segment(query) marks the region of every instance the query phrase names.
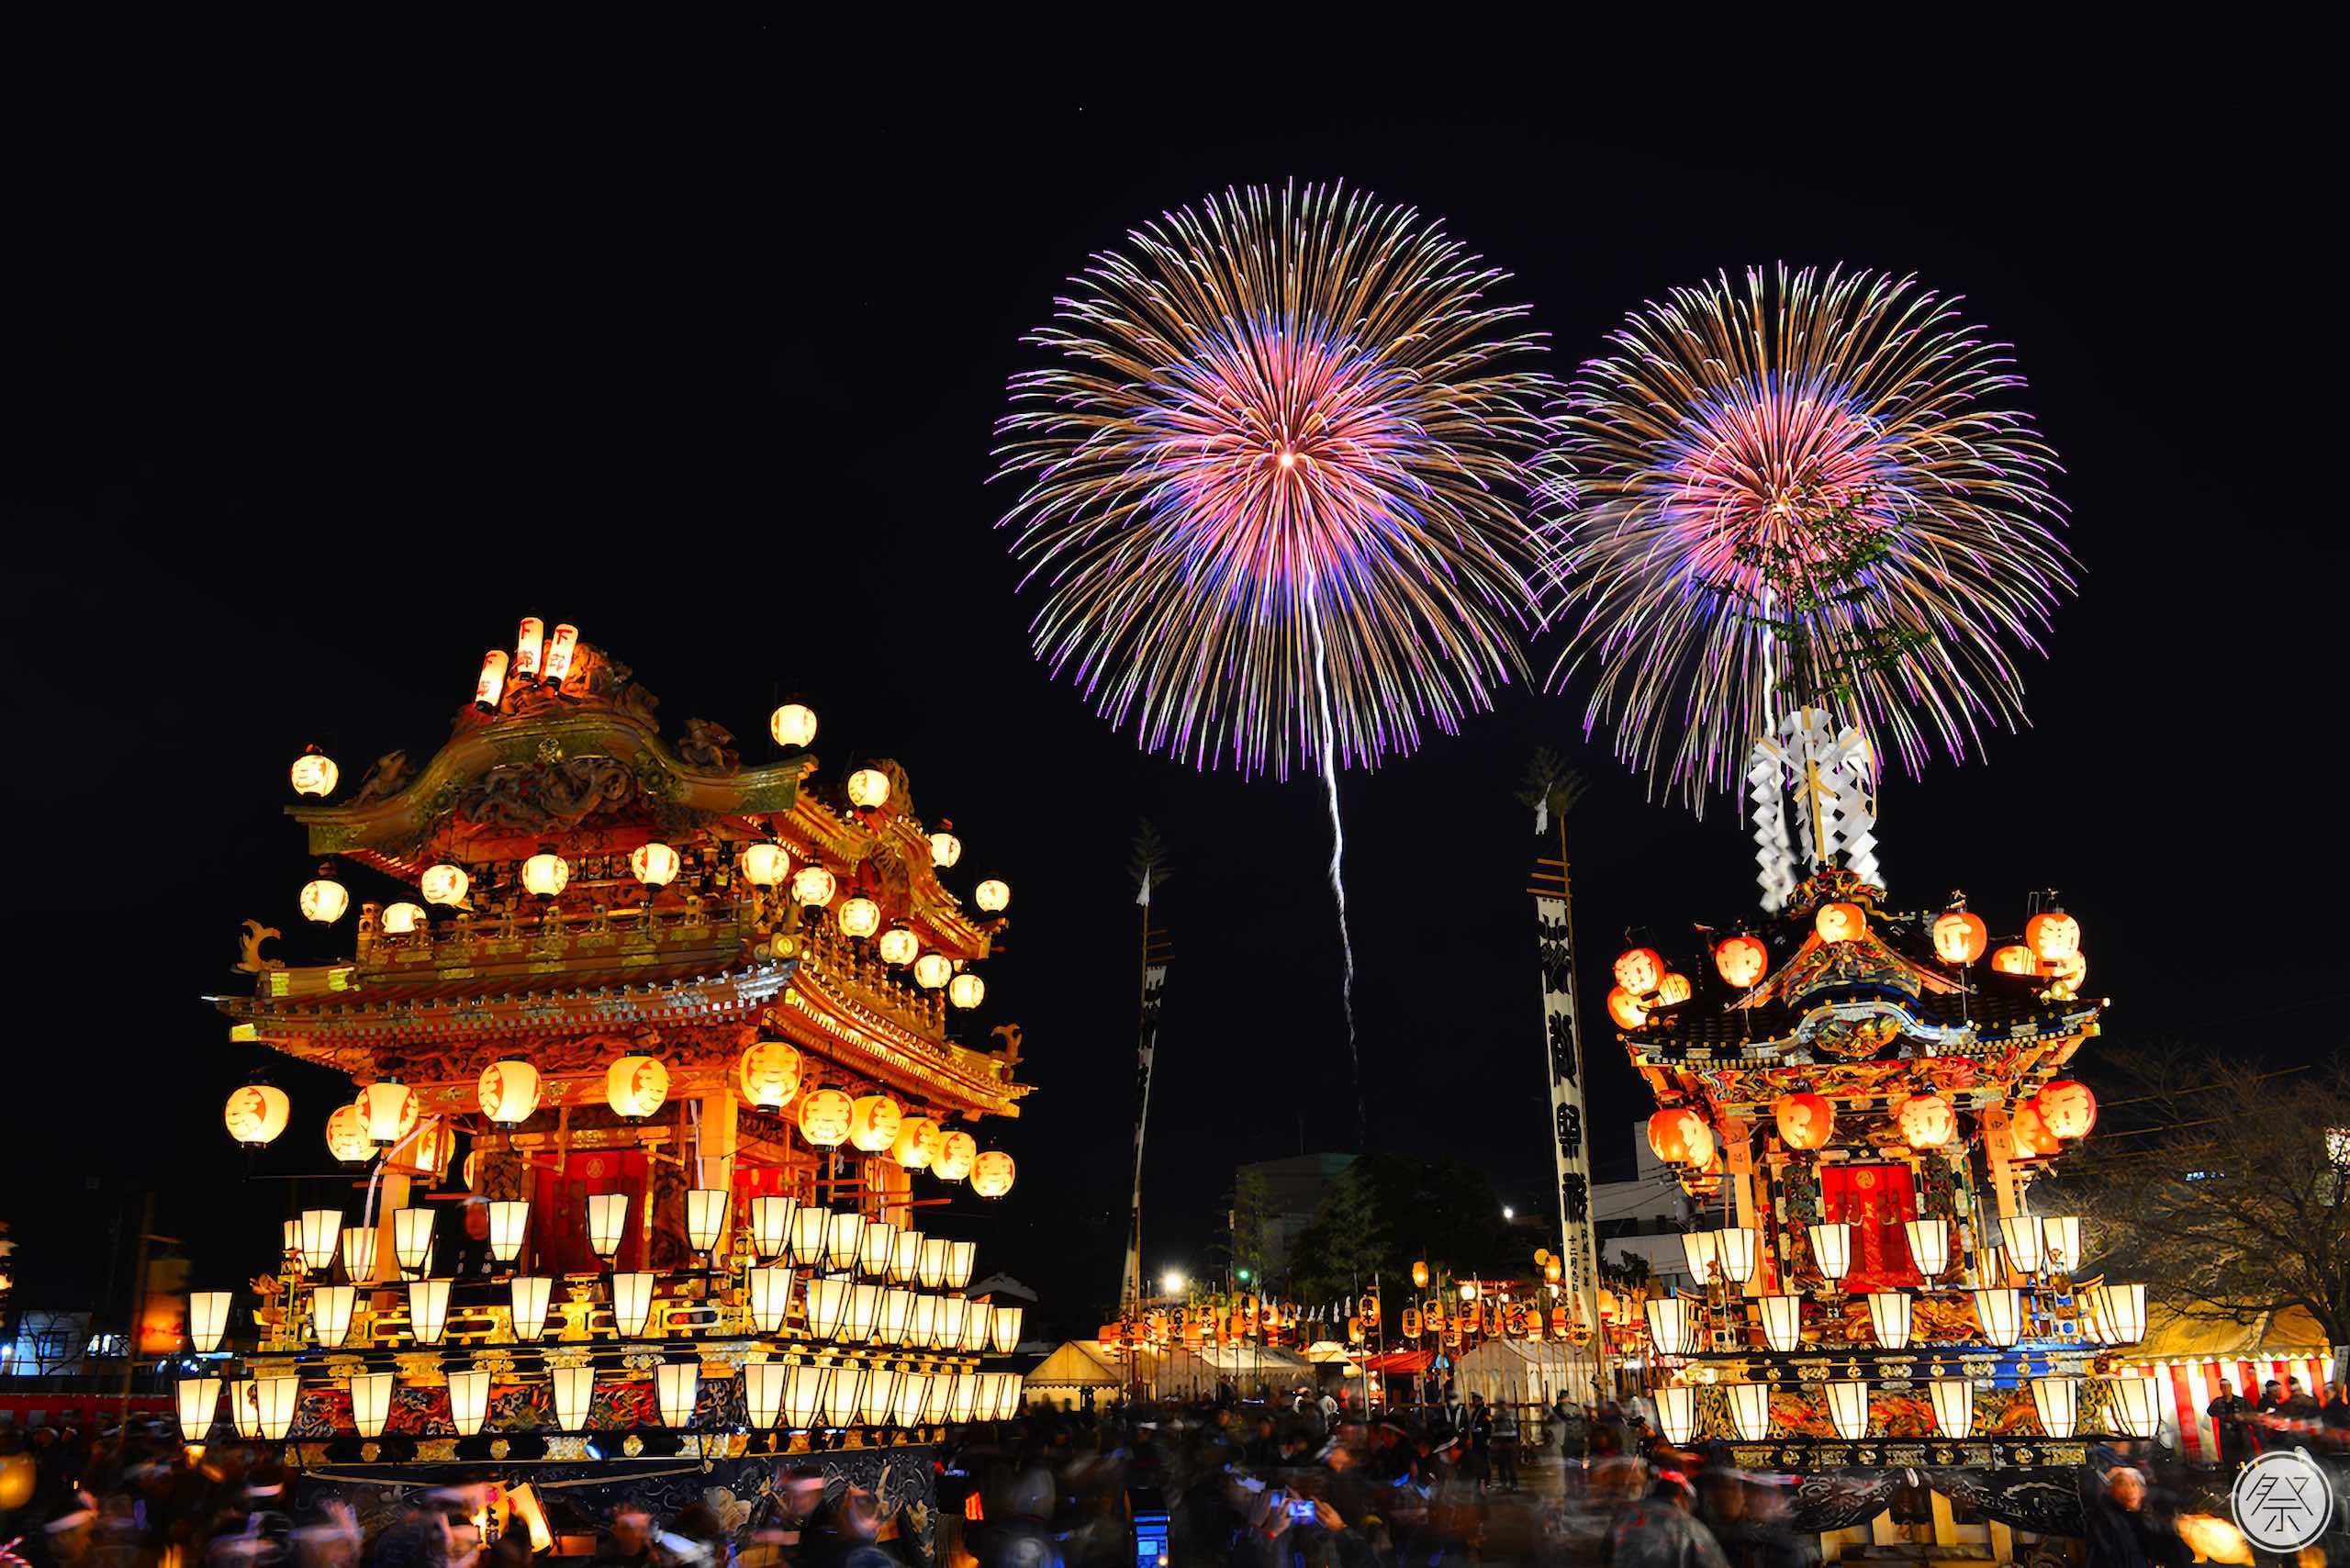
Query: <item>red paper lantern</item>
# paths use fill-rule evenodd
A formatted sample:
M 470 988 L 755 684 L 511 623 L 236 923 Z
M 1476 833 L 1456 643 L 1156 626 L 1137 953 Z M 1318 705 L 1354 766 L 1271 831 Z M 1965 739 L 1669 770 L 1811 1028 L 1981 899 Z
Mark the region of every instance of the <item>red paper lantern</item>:
M 1859 904 L 1840 902 L 1824 904 L 1815 916 L 1815 929 L 1823 942 L 1833 943 L 1853 940 L 1863 935 L 1868 925 L 1865 913 Z
M 1915 1094 L 1903 1101 L 1897 1109 L 1897 1121 L 1907 1143 L 1914 1149 L 1940 1148 L 1950 1143 L 1956 1131 L 1956 1113 L 1948 1100 L 1938 1094 Z
M 1606 1005 L 1611 1017 L 1620 1028 L 1636 1029 L 1644 1025 L 1648 1015 L 1640 1002 L 1624 988 L 1619 986 L 1611 989 L 1607 995 Z
M 1751 988 L 1762 978 L 1768 964 L 1768 952 L 1762 942 L 1751 935 L 1737 935 L 1727 938 L 1716 946 L 1714 955 L 1718 970 L 1727 983 L 1740 990 Z
M 2055 962 L 2077 952 L 2080 945 L 2080 926 L 2075 918 L 2060 910 L 2050 910 L 2035 915 L 2028 921 L 2025 931 L 2025 942 L 2036 958 L 2045 962 Z
M 1715 1140 L 1704 1119 L 1685 1107 L 1670 1107 L 1655 1113 L 1649 1120 L 1648 1137 L 1652 1151 L 1660 1160 L 1669 1164 L 1701 1164 L 1714 1153 Z
M 2010 975 L 2035 976 L 2038 971 L 2038 962 L 2029 946 L 2011 944 L 2000 947 L 1992 954 L 1991 961 L 1994 970 Z
M 1635 996 L 1645 996 L 1656 990 L 1665 971 L 1661 956 L 1651 947 L 1633 947 L 1621 954 L 1614 963 L 1614 975 L 1619 986 Z
M 1945 962 L 1956 964 L 1973 963 L 1982 956 L 1987 945 L 1986 926 L 1980 917 L 1964 909 L 1953 909 L 1937 917 L 1930 930 L 1938 956 Z
M 2026 1104 L 2017 1107 L 2010 1120 L 2010 1132 L 2016 1159 L 2031 1159 L 2060 1152 L 2061 1143 L 2034 1105 Z
M 1676 972 L 1667 972 L 1661 978 L 1654 1001 L 1658 1006 L 1676 1005 L 1686 1002 L 1692 994 L 1691 983 L 1686 977 Z
M 1834 1110 L 1829 1101 L 1816 1093 L 1803 1092 L 1783 1096 L 1774 1103 L 1774 1114 L 1781 1138 L 1789 1148 L 1813 1151 L 1824 1146 L 1833 1130 Z
M 2094 1126 L 2098 1111 L 2095 1097 L 2087 1085 L 2077 1081 L 2059 1078 L 2042 1087 L 2032 1104 L 2050 1133 L 2062 1141 L 2085 1137 Z

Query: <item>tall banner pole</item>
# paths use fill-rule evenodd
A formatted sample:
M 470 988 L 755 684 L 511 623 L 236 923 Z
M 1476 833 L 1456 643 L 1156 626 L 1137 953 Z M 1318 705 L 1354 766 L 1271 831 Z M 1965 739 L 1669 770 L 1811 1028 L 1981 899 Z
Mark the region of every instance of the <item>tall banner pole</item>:
M 1590 1203 L 1590 1170 L 1570 888 L 1562 820 L 1559 821 L 1560 857 L 1538 859 L 1530 889 L 1536 906 L 1542 1005 L 1562 1257 L 1562 1287 L 1580 1323 L 1592 1336 L 1596 1396 L 1605 1397 L 1608 1376 L 1606 1337 L 1598 1312 L 1598 1259 Z
M 1158 1023 L 1167 966 L 1164 962 L 1145 965 L 1141 1003 L 1136 1083 L 1133 1181 L 1128 1242 L 1125 1254 L 1122 1305 L 1130 1315 L 1143 1297 L 1141 1250 L 1142 1189 L 1143 1158 Z

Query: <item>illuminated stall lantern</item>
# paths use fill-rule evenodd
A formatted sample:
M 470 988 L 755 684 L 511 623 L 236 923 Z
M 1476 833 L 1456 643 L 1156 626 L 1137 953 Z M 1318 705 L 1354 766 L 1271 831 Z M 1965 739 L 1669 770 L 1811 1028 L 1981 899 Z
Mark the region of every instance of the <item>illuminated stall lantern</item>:
M 862 1153 L 880 1153 L 892 1149 L 903 1117 L 896 1100 L 885 1094 L 871 1094 L 856 1098 L 851 1106 L 848 1141 Z
M 476 1087 L 477 1102 L 484 1115 L 498 1126 L 514 1126 L 529 1120 L 538 1108 L 541 1093 L 541 1078 L 535 1067 L 524 1059 L 506 1058 L 493 1062 L 484 1070 Z
M 1001 1198 L 1009 1193 L 1014 1182 L 1016 1169 L 1013 1157 L 1001 1151 L 990 1150 L 978 1156 L 972 1168 L 970 1182 L 973 1192 L 980 1197 L 990 1199 Z
M 656 1114 L 666 1101 L 669 1080 L 667 1070 L 660 1060 L 647 1056 L 629 1055 L 613 1061 L 606 1072 L 606 1098 L 610 1110 L 626 1120 L 642 1120 Z
M 744 1101 L 759 1109 L 775 1110 L 787 1106 L 798 1093 L 802 1070 L 801 1055 L 794 1047 L 781 1040 L 762 1039 L 744 1050 L 738 1061 L 736 1078 Z
M 1750 989 L 1762 979 L 1768 967 L 1768 952 L 1763 943 L 1751 935 L 1735 935 L 1724 940 L 1715 947 L 1715 959 L 1718 971 L 1728 984 L 1740 990 Z
M 823 1148 L 836 1148 L 848 1140 L 855 1113 L 854 1102 L 842 1091 L 821 1087 L 801 1097 L 797 1121 L 801 1136 L 813 1147 Z
M 290 1117 L 290 1103 L 285 1092 L 266 1083 L 252 1083 L 230 1093 L 224 1110 L 224 1123 L 230 1137 L 242 1146 L 257 1148 L 272 1144 L 284 1131 Z

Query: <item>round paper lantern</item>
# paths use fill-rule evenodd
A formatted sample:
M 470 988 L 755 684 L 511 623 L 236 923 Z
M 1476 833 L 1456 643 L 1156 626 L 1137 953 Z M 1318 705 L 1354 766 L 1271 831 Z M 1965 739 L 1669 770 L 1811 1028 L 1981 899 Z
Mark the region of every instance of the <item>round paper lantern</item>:
M 987 879 L 978 884 L 974 890 L 975 902 L 983 913 L 1000 913 L 1008 907 L 1009 896 L 1008 885 L 1000 879 Z
M 1956 1114 L 1951 1103 L 1939 1094 L 1914 1094 L 1902 1101 L 1897 1111 L 1897 1123 L 1907 1143 L 1914 1149 L 1942 1148 L 1950 1143 L 1956 1131 Z
M 863 768 L 851 773 L 847 784 L 847 796 L 853 805 L 862 809 L 878 808 L 890 801 L 890 784 L 887 774 L 876 768 Z
M 1987 939 L 1986 924 L 1980 917 L 1966 910 L 1954 908 L 1937 917 L 1931 928 L 1931 935 L 1938 957 L 1947 963 L 1966 964 L 1978 960 L 1986 949 Z
M 610 1108 L 624 1119 L 640 1120 L 656 1114 L 666 1102 L 670 1077 L 664 1064 L 656 1058 L 640 1055 L 626 1055 L 615 1060 L 607 1070 L 607 1101 Z
M 560 894 L 567 884 L 570 869 L 567 861 L 553 851 L 543 851 L 527 858 L 523 864 L 521 877 L 525 890 L 537 896 L 549 899 Z
M 946 986 L 955 973 L 952 961 L 944 955 L 933 952 L 922 955 L 915 962 L 913 973 L 918 984 L 926 989 L 935 990 Z
M 1660 1160 L 1669 1164 L 1702 1164 L 1713 1152 L 1714 1139 L 1705 1119 L 1684 1107 L 1673 1107 L 1658 1111 L 1649 1119 L 1648 1138 L 1652 1151 Z
M 792 882 L 793 896 L 798 902 L 808 907 L 819 907 L 829 903 L 834 895 L 837 884 L 833 874 L 820 865 L 805 865 L 794 877 Z
M 2010 1131 L 2016 1159 L 2031 1159 L 2053 1154 L 2061 1150 L 2061 1143 L 2037 1109 L 2028 1103 L 2015 1109 L 2010 1120 Z
M 812 1147 L 835 1148 L 848 1139 L 855 1103 L 846 1093 L 835 1089 L 820 1088 L 801 1097 L 798 1124 L 802 1136 Z
M 2095 1097 L 2087 1085 L 2077 1081 L 2063 1079 L 2051 1081 L 2040 1090 L 2032 1103 L 2049 1132 L 2061 1140 L 2076 1139 L 2087 1135 L 2095 1125 L 2097 1111 Z
M 319 924 L 330 924 L 340 919 L 348 907 L 349 896 L 347 889 L 330 876 L 323 875 L 307 883 L 301 890 L 298 900 L 299 910 L 305 918 Z
M 679 857 L 672 846 L 658 841 L 650 841 L 632 851 L 629 862 L 632 875 L 643 884 L 649 887 L 666 886 L 674 879 L 679 868 Z
M 1751 988 L 1763 977 L 1768 964 L 1768 950 L 1761 940 L 1750 935 L 1735 935 L 1716 945 L 1714 955 L 1718 971 L 1728 984 L 1741 990 Z
M 755 887 L 771 888 L 780 884 L 790 872 L 791 865 L 789 852 L 780 845 L 768 840 L 745 846 L 737 859 L 744 880 Z
M 462 868 L 453 864 L 442 863 L 427 868 L 420 879 L 420 890 L 428 903 L 444 906 L 453 905 L 464 901 L 470 879 Z
M 1647 1020 L 1647 1014 L 1640 1002 L 1623 987 L 1617 986 L 1610 989 L 1606 998 L 1606 1005 L 1610 1015 L 1619 1027 L 1628 1029 L 1639 1028 Z
M 368 1136 L 364 1121 L 355 1104 L 340 1105 L 330 1116 L 326 1131 L 326 1140 L 330 1152 L 338 1161 L 353 1163 L 370 1159 L 375 1149 Z
M 958 838 L 950 832 L 942 830 L 929 834 L 934 867 L 939 868 L 951 868 L 959 861 L 962 846 Z
M 903 1168 L 910 1170 L 927 1170 L 937 1154 L 941 1139 L 940 1129 L 935 1122 L 927 1117 L 914 1115 L 902 1117 L 892 1148 L 892 1155 Z
M 1859 904 L 1839 902 L 1824 904 L 1815 915 L 1815 929 L 1823 942 L 1837 943 L 1857 939 L 1867 928 L 1866 915 Z
M 540 1074 L 532 1063 L 518 1059 L 501 1059 L 486 1067 L 477 1083 L 477 1099 L 483 1114 L 496 1125 L 513 1126 L 528 1120 L 536 1111 L 541 1096 Z
M 870 937 L 878 928 L 880 913 L 878 904 L 871 899 L 859 895 L 844 900 L 836 913 L 836 920 L 843 934 L 853 938 Z
M 310 747 L 291 765 L 291 783 L 297 792 L 305 796 L 322 797 L 331 792 L 339 778 L 337 764 L 315 747 Z
M 968 1010 L 977 1008 L 983 1001 L 985 990 L 984 981 L 975 974 L 967 972 L 955 975 L 948 987 L 949 1000 L 956 1007 Z
M 428 925 L 426 912 L 420 905 L 408 902 L 396 902 L 385 907 L 381 916 L 381 928 L 386 935 L 411 935 L 426 929 Z
M 877 946 L 878 954 L 884 962 L 895 966 L 902 966 L 913 962 L 919 952 L 919 940 L 914 932 L 903 926 L 897 926 L 882 934 Z
M 1834 1126 L 1833 1106 L 1823 1097 L 1814 1092 L 1801 1092 L 1781 1097 L 1774 1106 L 1774 1118 L 1782 1141 L 1789 1148 L 1804 1150 L 1816 1150 L 1827 1143 Z
M 290 1115 L 290 1103 L 285 1092 L 272 1085 L 258 1082 L 240 1088 L 229 1095 L 224 1112 L 224 1124 L 234 1140 L 252 1148 L 270 1145 L 284 1130 Z
M 944 1133 L 931 1167 L 934 1175 L 944 1181 L 959 1182 L 965 1179 L 973 1169 L 979 1152 L 974 1137 L 958 1130 Z
M 770 734 L 778 745 L 803 749 L 811 745 L 817 732 L 817 718 L 811 709 L 802 702 L 786 702 L 773 711 L 770 722 Z
M 1617 984 L 1636 997 L 1644 997 L 1655 990 L 1664 972 L 1662 958 L 1653 948 L 1636 946 L 1624 952 L 1615 960 L 1613 970 Z
M 802 1069 L 801 1057 L 794 1046 L 780 1040 L 760 1040 L 744 1050 L 738 1061 L 737 1081 L 745 1102 L 762 1109 L 778 1109 L 789 1103 L 798 1092 Z
M 979 1197 L 990 1199 L 1001 1198 L 1012 1189 L 1016 1172 L 1015 1161 L 1010 1155 L 995 1149 L 978 1155 L 969 1176 L 972 1189 Z
M 2026 924 L 2024 941 L 2036 958 L 2043 962 L 2055 962 L 2077 952 L 2080 945 L 2080 927 L 2075 918 L 2060 910 L 2048 910 L 2033 916 Z
M 1676 972 L 1666 972 L 1658 982 L 1655 1002 L 1659 1006 L 1675 1005 L 1686 1002 L 1692 994 L 1691 983 L 1686 977 Z
M 1992 954 L 1991 962 L 1994 969 L 2002 973 L 2025 976 L 2035 976 L 2038 972 L 2038 962 L 2028 947 L 2011 944 L 2000 947 Z
M 899 1104 L 888 1095 L 874 1094 L 857 1097 L 852 1103 L 848 1140 L 862 1153 L 880 1153 L 894 1147 L 902 1114 Z
M 364 1086 L 354 1102 L 368 1138 L 381 1148 L 397 1143 L 414 1130 L 418 1120 L 418 1105 L 412 1090 L 396 1081 L 382 1081 Z

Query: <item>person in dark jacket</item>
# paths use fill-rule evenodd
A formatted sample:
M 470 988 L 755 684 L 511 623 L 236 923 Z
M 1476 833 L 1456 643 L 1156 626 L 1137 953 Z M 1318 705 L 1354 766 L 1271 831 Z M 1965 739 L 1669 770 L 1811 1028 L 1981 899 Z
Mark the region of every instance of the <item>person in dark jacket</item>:
M 2205 1414 L 2214 1424 L 2218 1443 L 2218 1462 L 2222 1468 L 2232 1469 L 2242 1465 L 2248 1455 L 2248 1439 L 2244 1424 L 2251 1410 L 2245 1400 L 2234 1393 L 2231 1382 L 2223 1377 L 2219 1383 L 2219 1393 L 2206 1406 Z

